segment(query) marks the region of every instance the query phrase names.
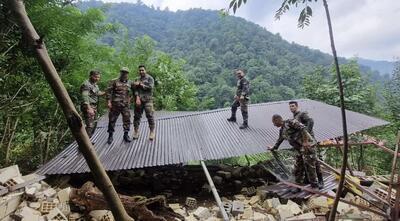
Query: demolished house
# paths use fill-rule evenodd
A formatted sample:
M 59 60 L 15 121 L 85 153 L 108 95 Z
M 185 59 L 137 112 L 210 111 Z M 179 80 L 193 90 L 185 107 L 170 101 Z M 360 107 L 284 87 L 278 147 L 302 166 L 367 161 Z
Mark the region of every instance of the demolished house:
M 322 220 L 329 211 L 338 181 L 337 176 L 338 171 L 323 162 L 325 187 L 320 190 L 311 189 L 308 185 L 300 186 L 292 182 L 290 160 L 275 152 L 270 160 L 247 166 L 216 165 L 206 162 L 241 156 L 257 156 L 267 151 L 267 146 L 274 144 L 278 136 L 278 130 L 270 122 L 272 115 L 278 113 L 285 118 L 291 118 L 291 114 L 288 110 L 287 101 L 249 105 L 249 129 L 239 130 L 236 124 L 225 121 L 230 112 L 228 108 L 199 112 L 156 112 L 156 139 L 150 142 L 147 138 L 149 131 L 145 120 L 140 124 L 141 138 L 130 143 L 123 142 L 123 131 L 121 119 L 117 122 L 114 141 L 111 145 L 107 144 L 107 129 L 108 119 L 106 115 L 100 119 L 92 139 L 99 158 L 119 192 L 123 203 L 128 213 L 137 220 L 311 220 Z M 0 170 L 0 195 L 3 196 L 0 205 L 0 220 L 114 220 L 100 191 L 90 183 L 90 171 L 75 142 L 68 146 L 59 154 L 42 167 L 29 179 L 20 175 L 17 166 Z M 372 177 L 358 176 L 351 173 L 346 180 L 346 188 L 349 192 L 341 200 L 338 209 L 341 218 L 353 220 L 385 220 L 389 217 L 388 209 L 395 206 L 396 190 L 388 190 L 389 186 Z M 337 119 L 341 119 L 340 108 L 311 100 L 297 100 L 301 107 L 311 115 L 315 122 L 315 136 L 318 141 L 325 141 L 342 136 L 342 126 Z M 347 110 L 348 133 L 353 133 L 388 124 L 386 121 Z M 392 154 L 395 152 L 377 143 L 375 145 Z M 43 181 L 46 175 L 54 185 L 50 186 Z M 301 188 L 299 193 L 291 193 L 291 188 Z M 283 143 L 281 149 L 289 149 L 289 144 Z M 339 143 L 327 143 L 323 145 L 342 145 Z M 360 183 L 370 183 L 366 187 Z M 27 219 L 32 215 L 35 219 Z M 364 143 L 375 144 L 369 141 Z

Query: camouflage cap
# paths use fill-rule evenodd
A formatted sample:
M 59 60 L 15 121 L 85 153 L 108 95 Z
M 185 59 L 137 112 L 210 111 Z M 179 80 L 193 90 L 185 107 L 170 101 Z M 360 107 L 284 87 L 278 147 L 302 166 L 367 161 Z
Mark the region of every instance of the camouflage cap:
M 129 73 L 129 68 L 125 67 L 123 67 L 119 70 L 122 72 L 126 72 Z

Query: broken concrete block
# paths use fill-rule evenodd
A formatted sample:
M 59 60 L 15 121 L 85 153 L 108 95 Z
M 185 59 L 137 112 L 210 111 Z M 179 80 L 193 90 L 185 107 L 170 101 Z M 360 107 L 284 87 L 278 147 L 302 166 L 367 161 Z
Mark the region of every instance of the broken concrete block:
M 94 210 L 89 213 L 89 215 L 90 217 L 96 220 L 103 221 L 114 221 L 114 218 L 111 211 L 107 210 Z
M 34 187 L 25 187 L 25 194 L 29 196 L 34 196 L 37 191 L 38 190 Z
M 317 218 L 313 212 L 308 212 L 310 213 L 307 213 L 296 216 L 286 219 L 286 221 L 291 221 L 306 220 L 312 220 Z
M 254 216 L 253 211 L 251 207 L 247 207 L 246 209 L 245 207 L 243 214 L 240 215 L 240 219 L 244 219 L 251 220 L 252 217 Z
M 61 203 L 65 202 L 69 202 L 70 198 L 71 188 L 69 187 L 64 189 L 63 189 L 57 192 L 57 196 L 60 202 Z
M 197 221 L 199 220 L 195 218 L 193 214 L 189 214 L 191 215 L 185 217 L 185 221 Z
M 296 215 L 302 213 L 302 211 L 299 205 L 290 200 L 289 199 L 287 205 L 294 215 Z
M 3 186 L 8 188 L 9 189 L 10 189 L 15 186 L 19 184 L 21 184 L 25 182 L 21 177 L 15 177 L 10 179 L 4 183 L 3 182 Z
M 234 216 L 238 216 L 240 214 L 244 213 L 244 203 L 240 201 L 234 201 L 232 204 L 232 215 Z
M 253 215 L 253 216 L 252 220 L 255 221 L 265 221 L 267 220 L 267 216 L 263 214 L 258 212 L 254 212 Z
M 68 221 L 67 217 L 57 208 L 54 208 L 48 213 L 47 218 L 49 220 L 64 221 Z
M 249 202 L 250 205 L 254 205 L 260 201 L 260 196 L 256 195 L 254 196 L 252 196 Z
M 15 211 L 18 207 L 21 202 L 22 194 L 24 193 L 13 193 L 1 198 L 0 199 L 0 219 L 2 219 L 6 217 Z
M 196 199 L 191 197 L 187 197 L 185 201 L 185 205 L 190 209 L 193 209 L 197 207 L 197 201 Z
M 328 204 L 327 197 L 321 196 L 317 196 L 319 197 L 311 197 L 309 200 L 307 205 L 309 209 L 318 209 L 329 210 L 329 206 Z
M 28 205 L 29 207 L 33 209 L 38 210 L 40 209 L 41 203 L 39 202 L 30 202 Z
M 173 203 L 175 204 L 171 204 L 167 205 L 173 210 L 176 210 L 181 208 L 179 203 Z
M 57 191 L 55 189 L 51 188 L 47 188 L 47 189 L 43 191 L 44 196 L 49 198 L 50 197 L 55 196 L 53 195 L 57 194 Z
M 65 202 L 57 204 L 57 209 L 58 207 L 60 211 L 66 216 L 68 216 L 71 212 L 70 206 L 69 203 Z
M 230 172 L 224 171 L 218 171 L 215 173 L 219 176 L 224 178 L 225 179 L 230 179 L 232 176 Z
M 186 216 L 187 214 L 185 210 L 180 208 L 181 209 L 178 209 L 174 210 L 174 212 L 179 214 L 183 216 Z
M 203 221 L 212 216 L 211 215 L 211 214 L 208 208 L 202 207 L 198 207 L 193 214 L 195 218 L 196 217 L 199 220 Z
M 43 201 L 39 210 L 42 214 L 47 214 L 55 208 L 57 207 L 57 204 L 52 202 L 44 201 Z
M 29 207 L 25 207 L 27 206 L 24 207 L 20 210 L 17 212 L 17 214 L 22 216 L 23 217 L 29 217 L 35 215 L 36 215 L 40 216 L 41 214 L 40 212 L 36 210 Z
M 268 206 L 268 208 L 277 208 L 280 204 L 281 206 L 280 200 L 277 198 L 274 198 L 270 199 L 265 200 L 267 201 L 266 206 Z
M 291 210 L 290 206 L 286 205 L 280 205 L 275 209 L 277 209 L 279 214 L 280 220 L 283 220 L 281 221 L 288 219 L 286 218 L 293 217 L 295 214 Z
M 15 177 L 21 177 L 21 175 L 19 170 L 18 165 L 15 165 L 1 169 L 0 170 L 0 184 L 4 184 L 9 180 Z

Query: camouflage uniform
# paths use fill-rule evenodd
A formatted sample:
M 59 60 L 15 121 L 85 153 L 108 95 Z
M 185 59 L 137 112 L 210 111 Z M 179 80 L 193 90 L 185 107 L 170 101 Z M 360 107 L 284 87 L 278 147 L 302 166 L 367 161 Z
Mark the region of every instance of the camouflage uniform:
M 316 171 L 315 164 L 317 159 L 314 147 L 316 143 L 314 139 L 309 134 L 305 126 L 295 119 L 288 119 L 290 120 L 285 120 L 283 125 L 280 129 L 279 133 L 279 137 L 276 143 L 273 148 L 275 151 L 286 138 L 290 145 L 294 148 L 297 153 L 295 159 L 295 164 L 293 173 L 295 177 L 295 181 L 298 183 L 303 183 L 304 179 L 304 174 L 307 173 L 309 183 L 313 185 L 317 185 L 316 178 Z M 303 136 L 306 134 L 308 136 L 309 142 L 312 145 L 308 148 L 303 148 Z
M 307 112 L 297 111 L 297 112 L 293 114 L 294 119 L 298 120 L 301 123 L 306 126 L 307 130 L 311 136 L 315 139 L 313 131 L 314 122 L 312 118 L 310 117 L 309 116 Z M 315 166 L 316 164 L 316 172 L 318 179 L 319 182 L 323 182 L 323 175 L 322 175 L 320 162 L 317 159 Z M 317 155 L 319 159 L 322 159 L 322 157 L 320 154 L 317 147 Z
M 94 132 L 95 126 L 95 122 L 97 111 L 98 96 L 99 96 L 101 92 L 100 91 L 98 85 L 95 83 L 91 83 L 90 80 L 86 80 L 81 86 L 80 89 L 82 100 L 81 105 L 81 109 L 86 127 L 86 131 L 90 138 Z M 89 106 L 93 109 L 94 113 L 95 114 L 91 115 L 88 112 L 88 106 Z
M 247 124 L 248 120 L 248 112 L 249 96 L 249 92 L 250 88 L 249 81 L 244 77 L 243 77 L 237 81 L 237 85 L 236 96 L 239 98 L 243 95 L 244 99 L 235 99 L 231 106 L 232 116 L 231 118 L 236 118 L 236 112 L 238 107 L 240 106 L 241 108 L 242 115 L 244 124 L 248 125 Z
M 130 98 L 129 94 L 132 88 L 132 81 L 128 80 L 122 82 L 120 78 L 110 81 L 109 86 L 107 90 L 107 100 L 111 101 L 112 106 L 109 112 L 109 117 L 108 132 L 113 134 L 115 125 L 119 115 L 122 114 L 124 132 L 128 132 L 130 129 L 130 112 L 129 108 L 130 104 Z
M 134 95 L 139 97 L 141 101 L 141 105 L 135 105 L 134 114 L 134 127 L 136 131 L 139 128 L 140 122 L 143 112 L 144 111 L 145 111 L 147 120 L 149 125 L 150 131 L 153 131 L 155 127 L 154 114 L 153 99 L 153 95 L 154 81 L 153 77 L 147 74 L 144 74 L 146 75 L 135 80 L 135 82 L 140 82 L 144 85 L 143 87 L 139 85 L 135 86 L 134 87 Z

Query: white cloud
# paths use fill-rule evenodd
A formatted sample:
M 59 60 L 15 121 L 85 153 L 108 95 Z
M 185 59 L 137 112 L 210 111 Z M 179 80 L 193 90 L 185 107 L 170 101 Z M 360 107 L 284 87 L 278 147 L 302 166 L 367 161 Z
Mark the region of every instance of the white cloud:
M 393 60 L 394 57 L 400 57 L 400 29 L 396 24 L 400 19 L 400 0 L 328 0 L 334 31 L 337 50 L 339 56 L 351 57 L 355 55 L 366 58 L 381 60 Z M 236 15 L 258 24 L 264 27 L 268 30 L 274 33 L 279 33 L 282 37 L 290 42 L 294 42 L 324 51 L 330 54 L 331 50 L 325 13 L 321 0 L 316 3 L 310 3 L 313 9 L 313 16 L 311 20 L 311 25 L 302 29 L 297 28 L 297 21 L 300 9 L 293 8 L 278 21 L 274 20 L 274 13 L 280 7 L 281 0 L 248 0 L 246 5 L 242 6 Z M 217 10 L 228 7 L 229 0 L 142 0 L 145 4 L 157 6 L 163 9 L 167 7 L 172 11 L 185 10 L 192 8 L 214 9 Z M 108 2 L 119 2 L 122 0 L 105 0 Z M 123 2 L 136 2 L 136 0 L 126 0 Z

